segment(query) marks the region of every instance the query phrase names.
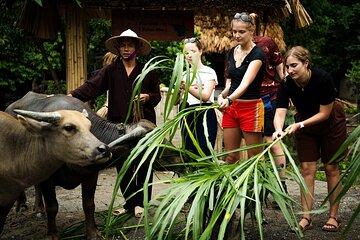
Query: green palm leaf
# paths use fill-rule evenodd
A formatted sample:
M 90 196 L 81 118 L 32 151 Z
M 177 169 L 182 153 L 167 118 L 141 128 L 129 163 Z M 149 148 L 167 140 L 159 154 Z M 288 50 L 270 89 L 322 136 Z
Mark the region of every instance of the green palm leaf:
M 348 156 L 350 163 L 348 167 L 345 172 L 341 176 L 340 181 L 344 181 L 342 187 L 335 201 L 339 201 L 349 190 L 353 185 L 357 183 L 360 173 L 360 126 L 357 126 L 349 136 L 340 148 L 335 154 L 329 162 L 336 160 L 341 154 L 348 149 Z M 341 238 L 344 239 L 347 233 L 351 227 L 354 221 L 360 212 L 360 202 L 352 215 L 350 220 L 343 232 Z M 324 206 L 333 192 L 332 190 L 326 197 L 321 205 Z
M 111 211 L 119 189 L 119 184 L 132 161 L 139 159 L 139 167 L 146 162 L 151 166 L 162 151 L 170 146 L 162 144 L 165 138 L 172 140 L 180 124 L 184 126 L 194 144 L 198 148 L 200 157 L 182 147 L 175 149 L 182 158 L 189 156 L 197 161 L 183 164 L 195 170 L 181 175 L 177 178 L 163 180 L 170 185 L 153 198 L 160 202 L 150 223 L 149 210 L 150 204 L 147 198 L 148 182 L 144 187 L 144 226 L 147 239 L 174 239 L 175 234 L 184 234 L 185 238 L 202 239 L 208 239 L 215 233 L 213 228 L 218 228 L 217 237 L 222 240 L 228 232 L 229 223 L 238 210 L 240 214 L 239 224 L 240 228 L 239 236 L 244 239 L 245 216 L 248 212 L 256 220 L 261 238 L 263 238 L 262 222 L 263 218 L 262 204 L 267 193 L 271 194 L 280 207 L 288 224 L 292 227 L 297 226 L 297 220 L 292 205 L 297 202 L 284 192 L 274 159 L 270 153 L 271 144 L 263 144 L 245 147 L 226 152 L 215 152 L 207 142 L 212 154 L 208 157 L 201 151 L 196 136 L 191 131 L 184 120 L 189 114 L 216 108 L 217 104 L 210 106 L 200 106 L 184 109 L 182 105 L 178 114 L 174 119 L 169 119 L 170 112 L 176 104 L 181 81 L 183 77 L 183 68 L 188 73 L 189 69 L 188 64 L 184 64 L 184 57 L 180 52 L 176 59 L 168 94 L 165 100 L 164 123 L 142 138 L 130 154 L 119 173 L 109 208 Z M 265 147 L 263 152 L 253 157 L 231 165 L 221 163 L 220 159 L 231 152 L 245 151 L 258 146 Z M 301 188 L 307 190 L 305 183 L 290 153 L 282 142 L 282 139 L 276 139 L 281 142 L 286 156 L 295 171 L 287 176 L 300 184 Z M 142 80 L 150 70 L 161 67 L 159 61 L 145 66 L 136 83 L 135 90 L 139 94 Z M 184 223 L 179 223 L 181 209 L 186 202 L 191 202 L 191 207 Z M 109 210 L 105 231 L 107 238 L 113 219 Z M 185 73 L 185 76 L 193 80 L 194 75 Z M 207 135 L 206 122 L 205 118 L 203 125 Z M 152 172 L 149 167 L 147 181 Z M 178 229 L 179 224 L 184 227 L 182 231 Z M 190 85 L 186 84 L 185 95 Z M 298 237 L 302 236 L 302 233 L 298 232 Z

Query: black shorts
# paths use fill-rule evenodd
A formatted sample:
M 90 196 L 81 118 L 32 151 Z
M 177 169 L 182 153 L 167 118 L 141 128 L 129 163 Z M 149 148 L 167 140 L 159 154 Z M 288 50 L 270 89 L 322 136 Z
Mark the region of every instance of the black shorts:
M 265 109 L 264 122 L 264 136 L 272 136 L 272 135 L 275 131 L 274 125 L 273 122 L 276 110 L 276 100 L 272 100 L 271 103 L 271 108 L 269 108 Z

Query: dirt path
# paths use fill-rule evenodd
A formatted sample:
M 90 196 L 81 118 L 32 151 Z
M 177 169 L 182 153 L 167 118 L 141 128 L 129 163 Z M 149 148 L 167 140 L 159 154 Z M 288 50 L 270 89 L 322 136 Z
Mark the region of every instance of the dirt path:
M 9 239 L 18 240 L 33 240 L 43 239 L 46 232 L 46 221 L 44 217 L 38 217 L 32 212 L 34 188 L 29 188 L 27 191 L 29 209 L 21 213 L 17 213 L 12 209 L 7 219 L 1 240 Z M 63 231 L 71 226 L 84 220 L 81 203 L 81 192 L 79 187 L 70 191 L 58 187 L 57 192 L 59 203 L 59 213 L 57 217 L 58 230 Z M 296 239 L 295 233 L 290 232 L 284 219 L 281 212 L 270 207 L 265 207 L 265 214 L 268 224 L 264 226 L 265 232 L 265 239 L 274 239 L 279 240 Z M 115 169 L 108 169 L 101 172 L 99 176 L 99 180 L 96 192 L 96 212 L 106 211 L 111 198 L 116 178 L 116 173 Z M 315 228 L 306 232 L 304 239 L 319 240 L 332 240 L 339 239 L 340 233 L 327 233 L 320 230 L 327 218 L 327 214 L 323 213 L 313 217 Z M 341 217 L 343 226 L 346 225 L 355 208 L 359 204 L 360 196 L 360 187 L 352 189 L 342 200 L 341 207 Z M 325 182 L 316 181 L 316 206 L 320 205 L 320 200 L 324 199 L 327 191 Z M 360 239 L 360 218 L 358 217 L 346 239 Z M 294 183 L 288 182 L 289 194 L 298 199 L 299 197 L 299 191 L 297 187 Z M 256 232 L 257 225 L 252 228 L 251 225 L 247 230 L 246 235 L 246 239 L 258 239 Z M 130 232 L 127 239 L 144 239 L 141 231 L 136 234 Z M 170 176 L 163 173 L 157 172 L 153 180 Z M 153 194 L 158 193 L 160 189 L 166 187 L 166 185 L 158 185 L 153 188 Z M 119 199 L 116 204 L 122 203 L 123 199 Z M 84 239 L 72 237 L 67 239 Z M 118 239 L 122 239 L 119 235 Z

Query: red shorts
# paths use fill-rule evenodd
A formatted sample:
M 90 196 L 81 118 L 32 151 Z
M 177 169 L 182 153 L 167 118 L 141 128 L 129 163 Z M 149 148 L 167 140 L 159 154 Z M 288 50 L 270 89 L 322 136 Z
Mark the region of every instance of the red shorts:
M 261 99 L 257 99 L 255 100 L 243 100 L 245 101 L 239 100 L 233 101 L 229 108 L 224 111 L 222 122 L 222 128 L 234 128 L 239 127 L 242 131 L 249 132 L 264 132 L 264 107 L 263 103 Z

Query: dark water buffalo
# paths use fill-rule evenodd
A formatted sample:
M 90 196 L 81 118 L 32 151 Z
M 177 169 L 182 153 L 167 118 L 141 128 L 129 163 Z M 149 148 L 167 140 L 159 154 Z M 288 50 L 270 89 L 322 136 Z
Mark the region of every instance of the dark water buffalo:
M 0 163 L 0 233 L 1 235 L 7 215 L 16 200 L 24 189 L 35 184 L 38 184 L 46 179 L 66 162 L 78 165 L 85 166 L 92 164 L 109 160 L 111 154 L 108 147 L 97 139 L 90 131 L 91 122 L 81 113 L 76 111 L 63 110 L 49 113 L 40 113 L 25 111 L 16 111 L 21 114 L 17 119 L 4 112 L 0 112 L 0 150 L 1 154 Z
M 55 239 L 58 233 L 55 221 L 55 217 L 58 211 L 58 204 L 56 199 L 55 186 L 61 186 L 66 189 L 73 189 L 80 184 L 82 185 L 82 192 L 83 208 L 85 215 L 86 235 L 88 239 L 100 239 L 101 235 L 97 231 L 95 223 L 94 214 L 95 209 L 94 198 L 99 169 L 98 166 L 94 167 L 82 167 L 65 164 L 47 180 L 42 183 L 41 186 L 45 202 L 48 221 L 48 235 Z M 89 113 L 89 118 L 92 124 L 91 131 L 98 139 L 108 144 L 121 136 L 119 133 L 119 125 L 112 123 L 101 118 L 92 111 L 81 101 L 75 98 L 60 94 L 56 95 L 49 95 L 39 94 L 32 92 L 28 92 L 24 97 L 10 105 L 5 111 L 11 113 L 13 109 L 23 109 L 37 111 L 51 111 L 59 109 L 69 109 L 81 111 L 84 107 Z M 113 155 L 113 159 L 124 162 L 132 149 L 141 137 L 133 137 L 133 141 L 129 141 L 125 144 L 121 144 L 118 151 L 112 151 Z M 127 126 L 127 128 L 141 127 L 145 128 L 149 131 L 155 127 L 152 123 L 146 120 L 142 120 L 134 126 Z M 40 199 L 36 199 L 36 205 L 37 205 Z

